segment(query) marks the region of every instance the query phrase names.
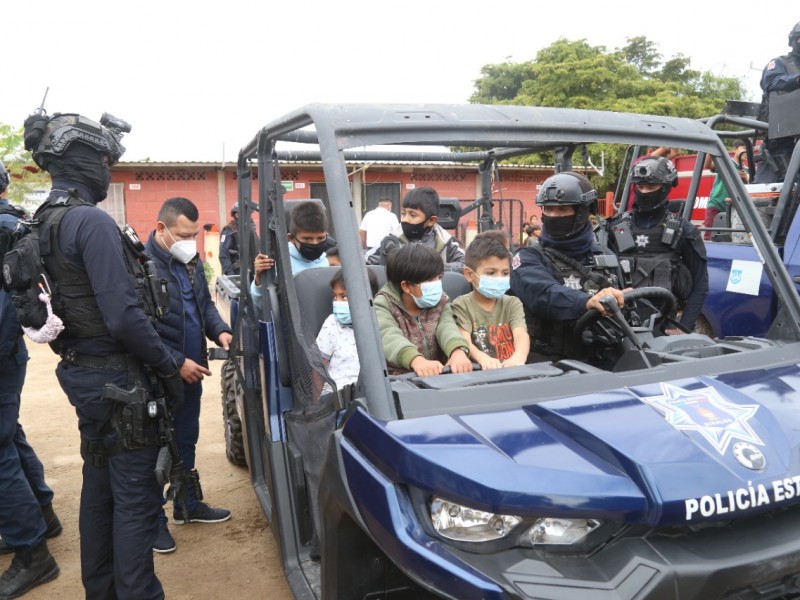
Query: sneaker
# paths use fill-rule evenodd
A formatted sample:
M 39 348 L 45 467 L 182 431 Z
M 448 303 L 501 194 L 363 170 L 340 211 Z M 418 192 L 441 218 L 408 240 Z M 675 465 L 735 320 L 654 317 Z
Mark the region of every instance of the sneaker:
M 0 577 L 0 598 L 7 599 L 16 598 L 26 593 L 37 586 L 52 580 L 58 577 L 60 570 L 49 550 L 45 539 L 38 546 L 32 549 L 16 550 L 15 556 L 7 570 Z
M 159 519 L 159 528 L 157 536 L 153 546 L 153 551 L 159 553 L 170 553 L 176 550 L 176 543 L 169 531 L 166 518 L 163 520 Z
M 202 502 L 198 502 L 194 510 L 190 511 L 188 515 L 188 519 L 184 519 L 183 511 L 178 507 L 174 507 L 173 514 L 173 522 L 176 524 L 182 524 L 194 522 L 203 523 L 216 523 L 225 521 L 229 519 L 231 515 L 229 510 L 217 508 L 213 508 Z

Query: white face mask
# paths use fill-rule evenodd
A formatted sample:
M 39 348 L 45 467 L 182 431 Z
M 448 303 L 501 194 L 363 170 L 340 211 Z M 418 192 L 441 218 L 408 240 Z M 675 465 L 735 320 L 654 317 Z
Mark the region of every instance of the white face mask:
M 165 230 L 173 241 L 173 245 L 169 247 L 170 254 L 182 263 L 186 264 L 192 260 L 197 254 L 196 240 L 186 240 L 176 241 L 169 230 L 165 226 Z

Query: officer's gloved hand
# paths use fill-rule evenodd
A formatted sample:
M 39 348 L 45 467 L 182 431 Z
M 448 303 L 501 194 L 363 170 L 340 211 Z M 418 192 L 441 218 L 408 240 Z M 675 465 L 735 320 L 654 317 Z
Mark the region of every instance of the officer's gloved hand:
M 173 374 L 166 376 L 162 376 L 162 381 L 167 395 L 175 408 L 182 403 L 184 396 L 184 382 L 180 375 L 180 371 L 176 370 Z

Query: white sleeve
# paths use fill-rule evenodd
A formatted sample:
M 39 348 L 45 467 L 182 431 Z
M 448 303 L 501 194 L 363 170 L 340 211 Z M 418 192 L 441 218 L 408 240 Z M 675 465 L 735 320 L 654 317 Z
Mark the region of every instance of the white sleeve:
M 336 341 L 337 335 L 335 317 L 331 314 L 325 320 L 316 338 L 316 342 L 322 356 L 329 361 L 336 347 Z
M 360 230 L 365 231 L 368 229 L 371 216 L 371 211 L 365 214 L 362 219 L 360 226 Z

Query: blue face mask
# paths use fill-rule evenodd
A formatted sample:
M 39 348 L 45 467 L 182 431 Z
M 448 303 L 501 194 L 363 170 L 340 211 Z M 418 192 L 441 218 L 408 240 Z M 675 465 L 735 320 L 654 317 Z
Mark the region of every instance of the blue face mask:
M 334 317 L 343 325 L 348 325 L 352 324 L 352 318 L 349 307 L 349 303 L 346 301 L 333 301 L 332 304 L 333 309 L 332 310 Z
M 481 275 L 479 279 L 478 292 L 485 297 L 492 299 L 497 299 L 503 296 L 510 289 L 510 276 L 498 277 Z
M 422 309 L 436 307 L 441 300 L 443 292 L 441 280 L 419 283 L 421 289 L 422 295 L 421 297 L 412 296 L 417 306 Z

